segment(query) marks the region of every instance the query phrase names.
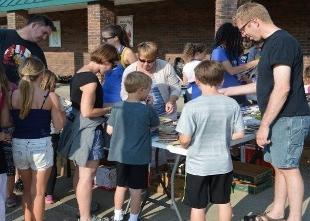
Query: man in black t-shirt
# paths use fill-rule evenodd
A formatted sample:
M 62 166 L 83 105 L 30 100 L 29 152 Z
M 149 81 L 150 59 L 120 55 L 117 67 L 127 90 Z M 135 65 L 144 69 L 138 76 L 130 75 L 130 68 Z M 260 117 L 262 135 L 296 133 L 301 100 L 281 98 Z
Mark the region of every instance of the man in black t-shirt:
M 5 68 L 6 74 L 10 82 L 17 84 L 19 80 L 19 76 L 17 72 L 17 68 L 20 63 L 26 58 L 30 56 L 37 56 L 47 67 L 46 59 L 44 54 L 42 50 L 37 43 L 42 40 L 45 40 L 51 33 L 51 32 L 56 30 L 54 25 L 51 20 L 47 17 L 43 15 L 35 15 L 29 19 L 27 25 L 21 29 L 17 30 L 7 29 L 0 29 L 0 59 Z
M 299 169 L 299 161 L 303 147 L 304 139 L 309 130 L 310 122 L 310 113 L 305 96 L 302 77 L 303 61 L 303 56 L 298 41 L 287 32 L 274 25 L 266 8 L 260 4 L 254 3 L 246 3 L 238 8 L 235 18 L 235 22 L 243 36 L 256 41 L 264 40 L 260 61 L 258 65 L 258 77 L 257 82 L 231 91 L 225 94 L 246 93 L 257 92 L 258 105 L 263 116 L 260 127 L 256 135 L 257 144 L 264 149 L 264 160 L 271 163 L 275 170 L 275 194 L 273 204 L 273 208 L 267 213 L 255 216 L 260 220 L 265 221 L 275 219 L 279 220 L 283 218 L 286 201 L 288 199 L 290 209 L 290 213 L 287 220 L 301 221 L 302 217 L 302 206 L 304 189 L 303 182 Z

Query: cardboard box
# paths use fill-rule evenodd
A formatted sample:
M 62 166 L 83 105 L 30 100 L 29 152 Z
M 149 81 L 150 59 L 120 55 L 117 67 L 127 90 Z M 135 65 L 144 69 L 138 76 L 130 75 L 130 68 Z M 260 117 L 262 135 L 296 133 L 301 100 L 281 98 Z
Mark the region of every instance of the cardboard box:
M 260 184 L 265 182 L 269 180 L 272 176 L 272 169 L 264 166 L 239 162 L 240 161 L 233 161 L 233 168 L 234 177 L 239 180 L 247 183 L 256 184 Z

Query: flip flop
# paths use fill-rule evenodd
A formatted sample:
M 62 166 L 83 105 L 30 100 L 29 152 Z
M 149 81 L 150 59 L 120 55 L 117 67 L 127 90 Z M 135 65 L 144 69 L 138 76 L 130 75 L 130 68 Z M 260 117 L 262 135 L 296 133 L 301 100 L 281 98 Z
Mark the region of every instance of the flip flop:
M 286 219 L 284 218 L 280 218 L 274 219 L 276 218 L 271 218 L 271 217 L 266 214 L 268 213 L 262 213 L 264 214 L 256 215 L 254 220 L 257 221 L 286 221 Z

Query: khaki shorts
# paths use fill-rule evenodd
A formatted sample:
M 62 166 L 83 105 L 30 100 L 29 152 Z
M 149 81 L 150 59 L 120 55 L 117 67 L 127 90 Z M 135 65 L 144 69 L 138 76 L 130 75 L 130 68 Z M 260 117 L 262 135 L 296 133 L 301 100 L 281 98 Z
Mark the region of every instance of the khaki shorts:
M 24 139 L 14 138 L 12 141 L 12 146 L 13 158 L 16 168 L 24 170 L 31 168 L 33 170 L 44 170 L 48 168 L 53 166 L 53 150 L 52 146 L 51 137 L 43 137 L 45 138 L 31 139 Z

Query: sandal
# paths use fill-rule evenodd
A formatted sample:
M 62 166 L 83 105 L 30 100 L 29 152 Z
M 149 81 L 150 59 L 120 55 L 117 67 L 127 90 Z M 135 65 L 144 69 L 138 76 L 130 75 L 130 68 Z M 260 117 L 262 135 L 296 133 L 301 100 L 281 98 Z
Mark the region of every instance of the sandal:
M 283 217 L 284 218 L 280 218 L 274 219 L 276 218 L 272 218 L 266 214 L 268 213 L 266 211 L 265 213 L 258 215 L 256 215 L 254 220 L 257 221 L 283 221 L 287 220 Z

